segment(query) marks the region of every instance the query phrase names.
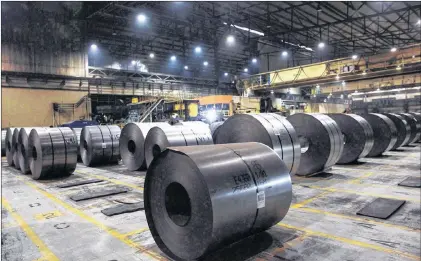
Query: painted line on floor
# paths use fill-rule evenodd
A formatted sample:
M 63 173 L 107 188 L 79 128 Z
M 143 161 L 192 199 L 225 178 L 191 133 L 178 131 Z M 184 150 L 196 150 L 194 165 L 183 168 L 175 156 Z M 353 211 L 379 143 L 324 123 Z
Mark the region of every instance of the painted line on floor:
M 12 216 L 15 221 L 16 221 L 18 225 L 25 233 L 30 240 L 36 245 L 40 252 L 41 256 L 42 257 L 37 260 L 59 261 L 59 259 L 47 246 L 39 237 L 35 232 L 24 220 L 18 213 L 13 210 L 11 206 L 6 199 L 2 197 L 1 199 L 2 205 Z
M 147 227 L 145 228 L 143 228 L 132 231 L 125 234 L 123 234 L 123 236 L 128 237 L 133 236 L 131 235 L 139 234 L 143 232 L 147 231 L 150 229 Z
M 397 250 L 392 250 L 394 249 L 387 248 L 373 244 L 367 243 L 352 239 L 341 237 L 326 233 L 322 232 L 315 231 L 308 229 L 294 226 L 283 223 L 277 223 L 278 226 L 301 231 L 306 233 L 310 236 L 315 236 L 333 240 L 342 242 L 344 243 L 361 247 L 387 253 L 389 254 L 393 254 L 405 257 L 414 260 L 421 260 L 421 257 L 408 253 Z
M 26 178 L 16 175 L 14 176 L 21 180 L 22 180 L 25 184 L 39 192 L 46 197 L 56 203 L 60 205 L 69 211 L 75 214 L 89 222 L 95 225 L 109 234 L 120 241 L 133 248 L 140 250 L 140 251 L 136 253 L 142 253 L 146 254 L 155 259 L 160 260 L 166 260 L 165 258 L 154 252 L 129 239 L 122 234 L 100 222 L 94 218 L 86 214 L 82 211 L 76 208 L 65 202 L 48 192 L 42 188 L 36 185 L 31 181 L 25 180 Z
M 362 179 L 363 180 L 375 174 L 373 173 L 375 172 L 368 172 L 363 175 L 357 178 L 351 180 L 346 183 L 356 184 L 360 184 L 362 183 Z
M 143 192 L 143 187 L 137 186 L 133 184 L 109 178 L 100 175 L 79 171 L 81 170 L 74 171 L 79 174 L 86 175 L 99 179 L 111 182 L 112 183 L 129 187 L 139 191 Z

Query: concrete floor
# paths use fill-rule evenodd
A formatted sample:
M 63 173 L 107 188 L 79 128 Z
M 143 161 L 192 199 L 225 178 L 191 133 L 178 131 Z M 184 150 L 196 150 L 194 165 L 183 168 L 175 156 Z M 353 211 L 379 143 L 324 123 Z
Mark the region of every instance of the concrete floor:
M 331 261 L 358 260 L 364 261 L 377 260 L 387 261 L 400 260 L 420 260 L 421 226 L 420 189 L 397 186 L 399 182 L 410 176 L 420 177 L 420 144 L 392 152 L 387 152 L 383 157 L 362 159 L 361 163 L 352 165 L 337 165 L 327 172 L 309 178 L 293 177 L 293 204 L 285 219 L 280 223 L 266 232 L 248 238 L 210 255 L 206 260 L 288 260 Z M 101 210 L 119 203 L 131 203 L 141 201 L 143 193 L 144 172 L 128 172 L 122 165 L 91 168 L 79 164 L 75 173 L 70 178 L 47 181 L 36 181 L 7 166 L 3 157 L 2 165 L 2 260 L 48 261 L 53 260 L 148 260 L 167 259 L 156 246 L 147 227 L 145 215 L 142 211 L 108 217 L 101 213 Z M 355 213 L 377 197 L 403 199 L 407 202 L 387 220 L 358 216 Z M 122 187 L 130 189 L 128 193 L 77 202 L 70 200 L 69 196 L 83 192 L 116 187 Z M 100 178 L 103 182 L 70 188 L 56 188 L 62 181 Z

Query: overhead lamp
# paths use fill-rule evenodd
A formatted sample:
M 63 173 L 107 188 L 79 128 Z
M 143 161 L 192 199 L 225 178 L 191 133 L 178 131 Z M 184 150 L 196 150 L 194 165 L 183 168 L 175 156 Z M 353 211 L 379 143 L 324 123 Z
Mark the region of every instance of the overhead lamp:
M 188 66 L 186 64 L 184 67 L 185 70 L 188 70 Z
M 325 44 L 322 42 L 321 41 L 318 45 L 319 48 L 321 49 L 325 47 Z
M 244 68 L 244 72 L 248 72 L 248 68 Z
M 377 88 L 377 91 L 380 91 L 380 88 Z
M 345 86 L 346 84 L 346 82 L 344 81 L 342 81 L 342 85 Z
M 394 46 L 393 49 L 392 47 L 390 51 L 392 52 L 396 52 L 397 50 L 396 46 L 395 48 Z
M 354 93 L 358 93 L 358 91 L 356 89 Z
M 199 46 L 195 48 L 195 53 L 201 53 L 202 50 L 201 47 L 199 47 Z
M 289 54 L 288 53 L 287 51 L 283 51 L 282 54 L 283 57 L 285 57 Z
M 361 74 L 363 75 L 367 75 L 367 72 L 365 71 Z
M 234 36 L 230 35 L 228 36 L 227 36 L 226 40 L 228 44 L 234 44 L 235 40 Z
M 413 55 L 412 57 L 414 60 L 415 56 L 415 55 Z
M 343 93 L 342 95 L 341 93 L 340 98 L 343 99 L 344 97 Z
M 327 101 L 325 98 L 324 100 L 325 104 Z
M 97 49 L 97 45 L 95 44 L 91 44 L 90 48 L 92 51 L 96 51 Z
M 400 65 L 399 64 L 396 68 L 397 71 L 398 69 L 398 71 L 402 69 Z
M 271 94 L 274 94 L 274 92 L 275 91 L 271 90 Z
M 255 58 L 253 58 L 252 61 L 252 63 L 257 63 L 257 59 Z
M 136 63 L 135 59 L 134 61 L 133 59 L 131 62 L 132 65 L 135 65 Z
M 176 56 L 171 56 L 170 60 L 171 58 L 171 61 L 176 61 Z
M 320 85 L 318 84 L 317 83 L 316 88 L 320 88 Z
M 154 53 L 150 53 L 149 56 L 150 58 L 154 58 L 155 57 Z
M 138 22 L 143 23 L 146 21 L 146 16 L 143 14 L 139 14 L 137 17 Z
M 228 73 L 226 72 L 225 71 L 224 76 L 228 76 Z
M 352 59 L 355 60 L 358 58 L 358 55 L 354 54 L 353 56 L 352 54 Z
M 330 93 L 329 96 L 332 96 L 332 93 Z
M 204 66 L 208 66 L 208 62 L 206 61 L 204 61 L 203 64 Z
M 340 76 L 338 75 L 336 75 L 335 79 L 338 80 L 340 79 Z
M 419 19 L 416 24 L 417 25 L 421 25 L 421 19 Z

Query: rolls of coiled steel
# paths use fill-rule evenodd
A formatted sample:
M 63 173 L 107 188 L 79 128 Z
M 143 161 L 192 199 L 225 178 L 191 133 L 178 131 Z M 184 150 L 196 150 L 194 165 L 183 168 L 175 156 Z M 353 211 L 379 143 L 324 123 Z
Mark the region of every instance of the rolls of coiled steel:
M 73 173 L 76 167 L 77 161 L 77 145 L 76 138 L 70 128 L 65 127 L 63 128 L 48 128 L 32 129 L 28 138 L 28 157 L 31 173 L 33 179 L 39 179 L 60 177 L 69 175 Z
M 7 132 L 6 130 L 2 130 L 1 133 L 1 156 L 5 156 L 6 154 L 6 132 Z
M 80 144 L 80 139 L 82 128 L 72 128 L 72 130 L 75 136 L 76 136 L 78 149 L 78 158 L 80 158 L 80 148 L 79 150 Z
M 387 151 L 391 150 L 397 141 L 397 129 L 395 125 L 392 120 L 391 120 L 386 116 L 381 114 L 373 113 L 368 114 L 360 115 L 369 122 L 373 130 L 374 136 L 374 144 L 372 149 L 367 156 L 373 157 L 378 156 Z
M 341 155 L 337 163 L 340 164 L 344 164 L 353 162 L 367 155 L 373 147 L 374 141 L 373 131 L 369 123 L 365 119 L 358 115 L 352 114 L 335 113 L 333 114 L 326 114 L 331 118 L 337 123 L 340 129 L 343 136 L 344 143 L 344 147 Z
M 418 122 L 419 123 L 421 124 L 421 113 L 417 112 L 409 112 L 409 114 L 414 115 Z M 420 135 L 417 142 L 420 142 L 421 140 L 421 133 Z
M 341 157 L 344 146 L 341 130 L 336 122 L 331 118 L 322 114 L 315 114 L 297 113 L 286 118 L 292 125 L 296 131 L 301 144 L 301 155 L 300 164 L 296 174 L 301 175 L 308 175 L 320 172 L 334 165 Z
M 296 132 L 291 124 L 283 117 L 274 113 L 262 113 L 260 114 L 237 114 L 229 118 L 219 127 L 219 131 L 215 135 L 215 139 L 214 140 L 216 144 L 239 143 L 246 142 L 260 142 L 272 148 L 281 158 L 287 166 L 291 174 L 295 174 L 300 163 L 300 144 Z
M 101 126 L 87 126 L 83 128 L 80 137 L 80 152 L 83 163 L 87 166 L 91 166 L 104 164 L 117 163 L 120 157 L 119 146 L 119 142 L 121 130 L 118 126 L 108 125 Z
M 21 128 L 18 134 L 18 160 L 21 172 L 24 174 L 30 173 L 29 154 L 28 145 L 28 141 L 29 135 L 32 129 L 40 130 L 47 129 L 45 128 Z
M 122 160 L 127 169 L 131 171 L 143 169 L 146 169 L 145 151 L 144 149 L 145 139 L 150 129 L 156 126 L 171 126 L 170 124 L 163 122 L 157 122 L 155 123 L 130 123 L 124 126 L 121 132 L 120 141 L 120 151 Z
M 19 170 L 20 169 L 19 158 L 18 144 L 18 140 L 19 132 L 21 128 L 16 128 L 13 130 L 12 139 L 12 145 L 13 163 L 14 167 Z
M 404 145 L 407 145 L 416 141 L 419 140 L 421 131 L 421 122 L 418 122 L 415 116 L 411 114 L 407 113 L 399 113 L 408 123 L 410 125 L 411 131 L 411 135 L 409 140 L 407 144 Z
M 196 260 L 219 248 L 253 234 L 266 230 L 283 219 L 289 210 L 292 197 L 292 187 L 289 170 L 277 154 L 269 147 L 260 143 L 238 143 L 201 146 L 177 147 L 170 147 L 153 160 L 145 179 L 144 200 L 147 221 L 154 240 L 160 249 L 170 257 L 176 260 Z
M 215 122 L 211 124 L 210 123 L 210 128 L 212 137 L 215 142 L 215 139 L 218 134 L 220 127 L 224 122 Z
M 157 126 L 150 129 L 146 137 L 145 142 L 145 156 L 147 167 L 149 167 L 154 157 L 158 155 L 164 150 L 169 147 L 190 146 L 205 145 L 209 145 L 213 144 L 213 140 L 209 128 L 204 128 L 200 126 L 182 126 Z
M 12 141 L 13 133 L 15 128 L 7 128 L 6 131 L 6 136 L 5 140 L 6 144 L 6 154 L 7 162 L 9 166 L 14 166 L 13 157 L 13 145 Z
M 397 114 L 391 113 L 382 113 L 386 116 L 391 120 L 392 120 L 395 125 L 397 129 L 397 140 L 395 144 L 392 148 L 391 150 L 394 150 L 404 145 L 408 144 L 410 137 L 411 133 L 411 129 L 410 126 L 403 116 Z

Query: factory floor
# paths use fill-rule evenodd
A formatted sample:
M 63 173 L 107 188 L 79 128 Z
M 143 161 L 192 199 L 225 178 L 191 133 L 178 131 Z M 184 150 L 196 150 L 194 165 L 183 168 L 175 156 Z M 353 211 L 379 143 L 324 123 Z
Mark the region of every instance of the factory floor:
M 293 203 L 285 219 L 267 231 L 243 240 L 211 255 L 206 260 L 295 260 L 322 261 L 331 260 L 344 261 L 359 260 L 363 261 L 378 260 L 420 260 L 421 215 L 420 204 L 420 189 L 396 185 L 407 177 L 420 177 L 420 144 L 387 153 L 382 157 L 361 159 L 360 163 L 351 165 L 336 165 L 330 170 L 310 178 L 293 177 Z M 142 200 L 144 172 L 128 172 L 123 165 L 88 168 L 79 163 L 75 174 L 65 179 L 36 181 L 14 169 L 8 167 L 4 157 L 2 163 L 2 260 L 46 261 L 55 260 L 148 260 L 167 259 L 157 247 L 149 231 L 143 210 L 108 217 L 100 211 L 115 204 L 131 204 Z M 358 211 L 378 197 L 405 200 L 405 204 L 386 220 L 355 215 Z M 114 187 L 127 188 L 128 192 L 100 198 L 75 202 L 68 197 Z M 102 182 L 67 188 L 58 188 L 57 185 L 76 179 L 102 179 Z

